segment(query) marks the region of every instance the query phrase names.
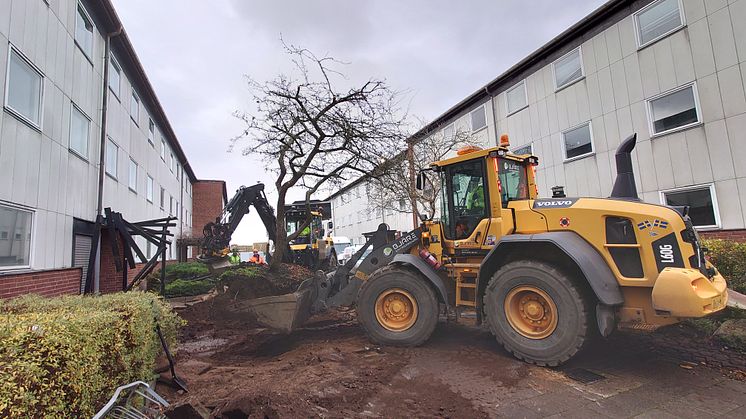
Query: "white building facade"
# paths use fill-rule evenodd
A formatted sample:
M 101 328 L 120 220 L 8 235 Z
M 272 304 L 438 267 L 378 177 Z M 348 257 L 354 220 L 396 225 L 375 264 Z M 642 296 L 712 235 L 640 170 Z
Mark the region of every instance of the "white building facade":
M 746 228 L 746 121 L 746 0 L 611 0 L 601 7 L 436 119 L 416 135 L 451 135 L 458 126 L 472 130 L 481 119 L 473 114 L 483 107 L 488 111 L 485 117 L 486 146 L 495 146 L 501 134 L 508 133 L 514 152 L 531 152 L 540 158 L 537 174 L 540 196 L 551 196 L 551 186 L 563 185 L 568 196 L 609 196 L 615 174 L 614 152 L 622 140 L 635 132 L 638 140 L 633 157 L 638 193 L 644 201 L 658 204 L 689 205 L 695 226 L 714 237 L 736 236 Z M 353 209 L 365 205 L 347 204 Z
M 90 229 L 97 216 L 98 198 L 102 192 L 103 208 L 110 207 L 132 222 L 172 215 L 178 217 L 177 226 L 172 232 L 177 236 L 190 232 L 192 207 L 192 184 L 196 179 L 128 38 L 109 1 L 5 0 L 0 2 L 0 97 L 3 101 L 3 111 L 0 117 L 0 274 L 86 266 L 91 242 Z M 105 135 L 103 190 L 99 189 L 101 134 Z M 106 130 L 102 133 L 104 92 L 107 96 Z M 109 60 L 105 56 L 107 34 L 111 35 L 111 52 Z M 150 255 L 155 251 L 141 239 L 139 243 Z M 108 66 L 109 80 L 104 84 L 104 70 Z M 171 259 L 177 254 L 174 249 L 168 252 Z

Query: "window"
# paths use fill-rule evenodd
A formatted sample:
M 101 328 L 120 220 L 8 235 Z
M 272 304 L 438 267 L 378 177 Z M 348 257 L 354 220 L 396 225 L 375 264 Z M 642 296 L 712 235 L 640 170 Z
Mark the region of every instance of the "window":
M 588 122 L 580 126 L 564 131 L 562 135 L 563 139 L 563 145 L 565 156 L 565 160 L 573 159 L 589 155 L 593 152 L 593 146 L 590 122 Z
M 75 41 L 78 46 L 83 52 L 90 61 L 93 54 L 93 25 L 92 20 L 81 4 L 78 4 L 77 9 L 75 32 Z
M 109 87 L 118 98 L 120 94 L 121 74 L 121 68 L 112 56 L 109 62 L 109 74 L 108 81 Z
M 714 187 L 711 183 L 710 185 L 699 186 L 661 192 L 661 199 L 663 204 L 671 206 L 689 206 L 689 215 L 695 227 L 702 228 L 716 228 L 720 227 L 720 220 Z
M 166 143 L 164 139 L 161 139 L 161 153 L 160 155 L 162 160 L 165 162 L 166 150 Z
M 482 105 L 481 107 L 471 112 L 470 116 L 471 122 L 471 128 L 472 132 L 477 131 L 485 127 L 486 127 L 486 120 L 485 109 Z
M 169 168 L 172 173 L 174 172 L 174 158 L 173 153 L 170 153 Z
M 557 60 L 552 64 L 556 91 L 580 79 L 584 76 L 583 72 L 581 56 L 581 48 L 578 47 Z
M 501 196 L 501 201 L 504 208 L 507 208 L 508 201 L 527 199 L 529 198 L 528 183 L 527 166 L 516 161 L 499 157 L 499 177 L 501 188 L 499 189 Z
M 0 205 L 0 239 L 0 269 L 17 268 L 30 267 L 31 248 L 32 226 L 33 213 L 32 212 L 11 207 Z
M 70 136 L 70 141 L 69 146 L 70 150 L 87 160 L 90 134 L 90 119 L 85 115 L 72 103 L 71 109 Z
M 638 47 L 643 47 L 665 37 L 684 26 L 685 23 L 681 8 L 680 0 L 660 0 L 652 3 L 634 14 L 634 20 L 636 29 L 637 41 Z
M 658 135 L 675 130 L 684 129 L 701 123 L 700 111 L 696 91 L 696 86 L 693 84 L 657 96 L 647 101 L 650 128 L 653 135 Z
M 128 183 L 129 189 L 133 191 L 133 192 L 137 192 L 137 177 L 138 165 L 134 160 L 130 159 L 129 166 L 129 172 Z
M 146 197 L 147 201 L 151 203 L 153 202 L 154 184 L 154 180 L 149 174 L 146 179 Z
M 7 78 L 5 103 L 7 108 L 36 127 L 41 127 L 41 122 L 42 103 L 43 93 L 43 76 L 33 65 L 24 58 L 11 46 L 9 54 L 9 60 Z
M 176 166 L 176 179 L 179 180 L 180 178 L 181 167 L 178 163 Z
M 358 200 L 361 196 L 360 189 L 359 187 L 355 187 L 354 192 L 355 190 L 355 196 Z
M 105 169 L 106 173 L 116 179 L 117 177 L 118 146 L 109 138 L 107 140 L 105 154 Z
M 147 241 L 146 242 L 146 256 L 149 260 L 152 256 L 152 244 L 149 240 Z
M 160 193 L 160 209 L 162 210 L 164 209 L 165 199 L 165 189 L 162 187 L 161 186 Z
M 169 214 L 172 215 L 173 215 L 174 204 L 174 200 L 173 196 L 170 196 L 169 199 Z
M 507 115 L 510 115 L 523 109 L 528 106 L 525 79 L 513 87 L 506 91 L 506 103 Z
M 177 202 L 175 202 L 175 213 L 176 217 L 180 219 L 181 217 L 181 215 L 179 211 L 179 203 Z
M 155 126 L 153 120 L 149 118 L 148 135 L 148 141 L 151 146 L 154 147 L 155 130 Z
M 449 125 L 443 129 L 443 136 L 445 140 L 452 140 L 455 134 L 454 131 L 454 126 L 455 125 L 451 124 Z
M 131 117 L 135 122 L 137 125 L 139 122 L 140 100 L 137 94 L 133 90 L 130 106 L 130 113 Z
M 489 207 L 486 202 L 484 175 L 484 164 L 482 159 L 476 159 L 453 165 L 442 173 L 444 183 L 442 202 L 444 206 L 441 211 L 443 224 L 446 226 L 445 237 L 459 240 L 467 238 L 473 233 L 480 221 L 488 216 Z
M 529 143 L 529 144 L 522 146 L 514 148 L 512 152 L 517 155 L 524 155 L 528 154 L 532 155 L 533 153 L 533 143 Z

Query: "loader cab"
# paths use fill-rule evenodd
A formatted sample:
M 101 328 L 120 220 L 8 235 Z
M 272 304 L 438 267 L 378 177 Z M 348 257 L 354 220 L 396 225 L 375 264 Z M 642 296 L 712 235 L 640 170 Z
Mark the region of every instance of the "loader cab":
M 435 163 L 430 167 L 440 175 L 441 185 L 441 220 L 444 250 L 448 253 L 457 256 L 483 256 L 498 241 L 501 236 L 513 232 L 513 209 L 519 201 L 525 201 L 528 206 L 528 200 L 536 198 L 536 192 L 533 167 L 537 162 L 536 157 L 528 155 L 518 156 L 508 152 L 507 142 L 500 146 L 484 150 L 472 146 L 461 149 L 456 157 Z

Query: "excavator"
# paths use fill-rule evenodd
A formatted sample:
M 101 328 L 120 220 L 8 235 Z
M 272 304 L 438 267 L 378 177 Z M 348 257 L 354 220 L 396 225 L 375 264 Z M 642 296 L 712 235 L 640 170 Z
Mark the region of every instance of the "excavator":
M 230 252 L 230 239 L 245 215 L 249 213 L 251 206 L 255 208 L 267 232 L 270 243 L 275 243 L 277 219 L 274 210 L 268 201 L 264 192 L 264 184 L 258 183 L 251 186 L 242 186 L 225 206 L 220 216 L 216 220 L 205 225 L 203 229 L 203 238 L 200 245 L 202 250 L 197 259 L 206 263 L 215 272 L 230 266 L 227 256 Z M 297 238 L 289 243 L 284 262 L 302 265 L 312 269 L 328 269 L 336 267 L 337 261 L 332 238 L 325 235 L 322 223 L 324 208 L 328 207 L 326 212 L 330 211 L 329 203 L 313 202 L 314 208 L 310 212 L 311 223 Z M 286 227 L 289 234 L 293 233 L 306 222 L 309 215 L 305 204 L 296 203 L 285 206 L 286 220 Z
M 617 175 L 609 198 L 569 197 L 557 189 L 551 198 L 538 197 L 535 171 L 537 156 L 511 154 L 507 136 L 502 136 L 498 146 L 490 148 L 464 147 L 454 157 L 435 162 L 415 176 L 418 189 L 432 176 L 439 176 L 442 183 L 440 220 L 422 218 L 419 227 L 397 238 L 386 224 L 381 224 L 351 260 L 331 273 L 319 272 L 302 282 L 294 293 L 249 300 L 249 309 L 261 324 L 288 333 L 303 325 L 311 315 L 339 306 L 355 306 L 359 323 L 372 341 L 382 345 L 414 346 L 426 343 L 441 318 L 468 318 L 489 329 L 499 343 L 521 361 L 544 366 L 558 366 L 573 357 L 597 336 L 608 336 L 617 328 L 653 329 L 689 318 L 703 317 L 724 309 L 728 297 L 725 279 L 705 257 L 705 250 L 685 208 L 642 203 L 637 195 L 631 157 L 637 135 L 631 135 L 616 150 Z M 373 250 L 362 258 L 368 247 Z

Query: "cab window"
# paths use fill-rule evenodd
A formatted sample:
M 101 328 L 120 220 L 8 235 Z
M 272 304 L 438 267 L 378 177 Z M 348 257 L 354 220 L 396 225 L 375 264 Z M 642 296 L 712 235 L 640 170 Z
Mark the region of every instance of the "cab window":
M 503 208 L 507 207 L 508 202 L 515 200 L 529 199 L 529 195 L 527 169 L 527 165 L 521 162 L 503 158 L 498 158 L 499 173 L 499 177 L 501 188 L 501 200 Z
M 487 218 L 489 210 L 487 192 L 485 187 L 484 160 L 478 159 L 454 165 L 445 170 L 445 182 L 443 217 L 447 238 L 458 240 L 468 238 L 482 219 Z

